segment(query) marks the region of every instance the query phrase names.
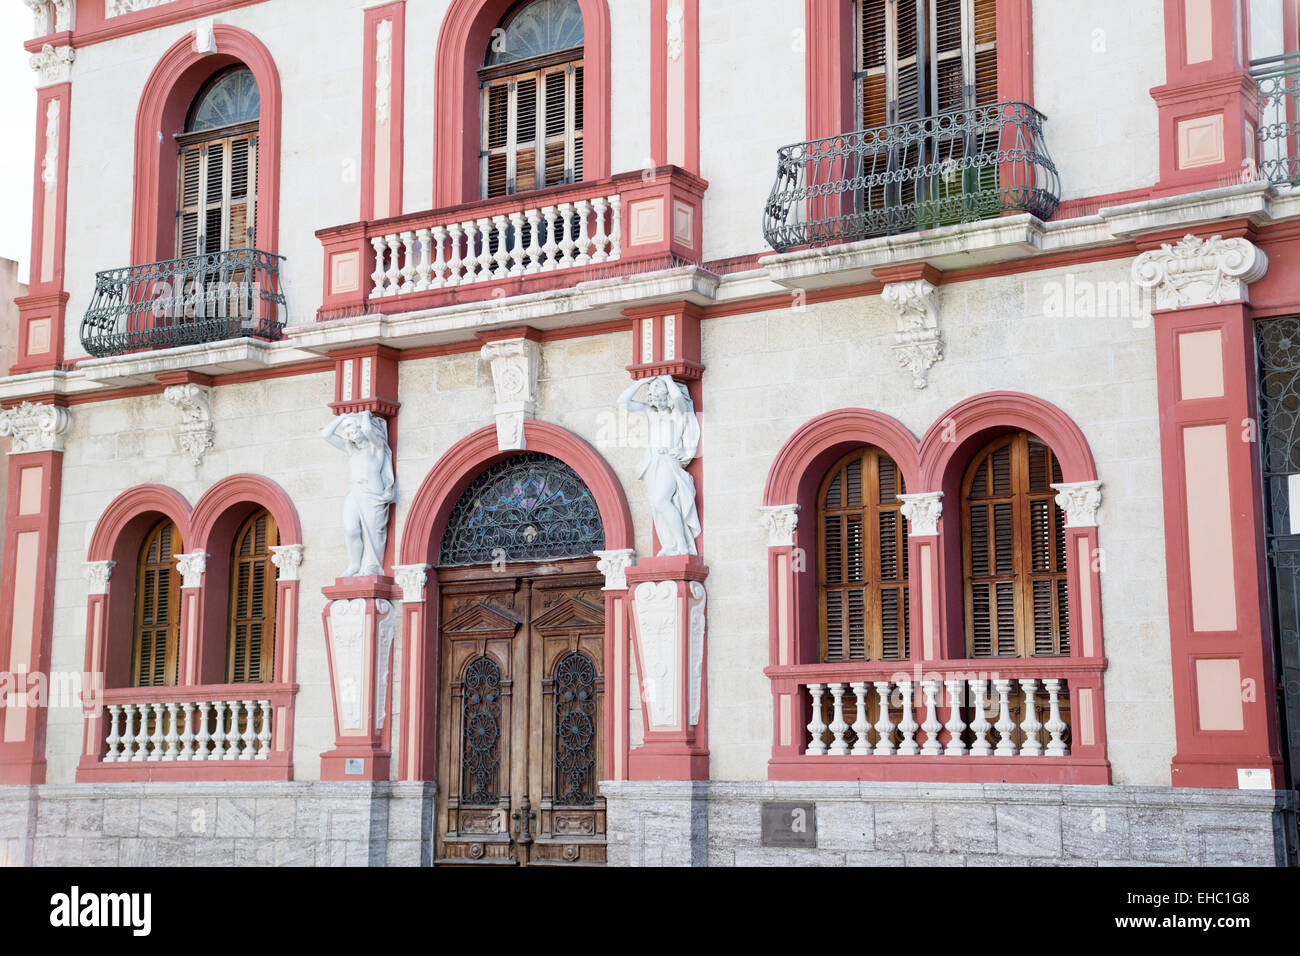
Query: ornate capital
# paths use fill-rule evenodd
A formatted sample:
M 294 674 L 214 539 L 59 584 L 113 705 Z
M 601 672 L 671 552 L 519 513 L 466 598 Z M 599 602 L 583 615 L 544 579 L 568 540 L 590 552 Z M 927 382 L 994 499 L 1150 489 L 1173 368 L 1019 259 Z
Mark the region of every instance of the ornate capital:
M 592 553 L 598 558 L 597 569 L 605 575 L 606 583 L 603 590 L 627 590 L 626 569 L 635 563 L 635 553 L 633 549 L 598 550 Z
M 525 448 L 523 421 L 535 414 L 538 397 L 538 377 L 540 362 L 540 345 L 529 338 L 520 338 L 487 342 L 482 346 L 481 357 L 490 365 L 496 397 L 495 411 L 499 450 L 521 450 Z
M 900 511 L 909 522 L 909 535 L 914 536 L 936 535 L 938 531 L 938 522 L 942 512 L 942 492 L 928 492 L 930 493 L 904 494 L 896 496 L 903 502 Z
M 768 547 L 789 547 L 794 545 L 794 534 L 798 524 L 799 504 L 764 506 L 759 508 L 760 523 L 768 531 Z
M 84 566 L 84 575 L 88 583 L 88 593 L 94 595 L 103 595 L 108 593 L 108 586 L 112 571 L 117 563 L 111 560 L 103 561 L 87 561 Z
M 70 81 L 71 64 L 75 58 L 75 52 L 71 46 L 57 46 L 47 43 L 42 46 L 41 51 L 31 56 L 29 61 L 31 68 L 38 73 L 37 86 L 44 86 Z
M 180 554 L 174 555 L 178 571 L 182 575 L 183 588 L 196 588 L 202 585 L 202 577 L 206 569 L 207 552 L 195 552 L 187 554 Z
M 71 413 L 66 409 L 55 405 L 35 404 L 24 401 L 20 406 L 0 411 L 0 436 L 12 436 L 11 455 L 35 452 L 54 451 L 62 452 L 64 448 L 64 436 L 71 423 Z
M 898 322 L 895 349 L 899 365 L 912 374 L 914 387 L 918 389 L 926 388 L 928 370 L 943 357 L 943 339 L 939 324 L 937 286 L 925 279 L 919 278 L 885 284 L 882 290 L 881 298 L 895 310 Z
M 429 564 L 414 564 L 412 565 L 401 565 L 393 567 L 394 577 L 403 594 L 402 599 L 404 603 L 415 603 L 425 601 L 426 597 L 425 591 L 427 579 L 427 573 L 430 568 Z
M 304 548 L 303 544 L 288 544 L 290 545 L 270 546 L 271 559 L 278 571 L 278 579 L 284 581 L 300 581 L 300 568 L 303 560 Z
M 1188 234 L 1180 242 L 1162 244 L 1159 250 L 1151 250 L 1138 255 L 1132 266 L 1133 279 L 1139 287 L 1155 289 L 1157 309 L 1172 309 L 1248 299 L 1248 285 L 1264 276 L 1268 263 L 1265 253 L 1246 239 L 1237 237 L 1225 239 L 1218 235 L 1206 238 Z
M 1056 504 L 1066 513 L 1066 527 L 1093 527 L 1097 525 L 1096 512 L 1101 502 L 1100 481 L 1094 480 L 1071 483 L 1055 483 L 1050 486 L 1059 492 L 1055 498 Z
M 200 464 L 204 455 L 214 445 L 214 425 L 212 419 L 212 401 L 213 391 L 211 387 L 193 383 L 170 385 L 164 390 L 163 397 L 181 410 L 182 418 L 179 434 L 180 444 L 195 465 Z

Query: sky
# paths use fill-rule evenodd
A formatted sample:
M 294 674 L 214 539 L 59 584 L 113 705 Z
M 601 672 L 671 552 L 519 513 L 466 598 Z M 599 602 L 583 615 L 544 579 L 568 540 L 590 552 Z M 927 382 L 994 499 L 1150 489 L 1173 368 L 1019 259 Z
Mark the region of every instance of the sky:
M 36 75 L 29 67 L 29 55 L 21 46 L 32 34 L 32 13 L 26 6 L 17 0 L 0 0 L 0 92 L 0 176 L 0 257 L 19 261 L 19 280 L 26 283 L 29 270 L 36 99 L 35 88 Z

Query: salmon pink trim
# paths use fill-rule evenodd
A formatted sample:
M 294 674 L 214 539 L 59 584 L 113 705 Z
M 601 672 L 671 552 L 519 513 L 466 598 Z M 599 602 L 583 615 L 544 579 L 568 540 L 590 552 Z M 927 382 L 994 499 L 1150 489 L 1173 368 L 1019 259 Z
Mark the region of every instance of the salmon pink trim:
M 361 219 L 366 220 L 396 216 L 402 213 L 404 98 L 404 28 L 405 0 L 366 10 L 364 14 L 362 118 Z M 386 35 L 381 37 L 381 25 L 386 22 L 388 27 L 382 28 Z
M 260 96 L 258 184 L 257 248 L 270 253 L 278 252 L 279 183 L 281 112 L 281 92 L 278 72 L 267 48 L 251 34 L 236 27 L 218 24 L 213 28 L 218 53 L 205 55 L 194 52 L 192 33 L 178 40 L 161 58 L 145 84 L 137 114 L 135 136 L 135 165 L 131 252 L 133 265 L 173 258 L 176 199 L 176 149 L 173 135 L 182 130 L 186 114 L 201 85 L 219 70 L 240 62 L 254 73 Z
M 700 171 L 699 152 L 699 0 L 651 0 L 651 129 L 653 162 L 657 165 L 676 165 L 698 175 Z
M 452 0 L 443 20 L 437 44 L 435 86 L 438 92 L 435 120 L 433 205 L 450 206 L 477 200 L 480 195 L 478 151 L 480 146 L 478 69 L 483 63 L 492 32 L 516 0 Z M 584 181 L 602 180 L 610 176 L 610 25 L 606 0 L 578 0 L 584 21 L 584 87 L 585 109 L 584 147 Z

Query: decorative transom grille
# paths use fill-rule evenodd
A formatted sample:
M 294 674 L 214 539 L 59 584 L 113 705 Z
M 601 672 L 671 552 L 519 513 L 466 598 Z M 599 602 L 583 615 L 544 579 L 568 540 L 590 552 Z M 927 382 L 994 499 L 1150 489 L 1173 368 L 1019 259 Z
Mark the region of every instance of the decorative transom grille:
M 590 658 L 578 651 L 563 658 L 557 666 L 555 685 L 555 803 L 566 805 L 589 805 L 595 803 L 595 779 L 597 733 L 596 694 L 595 690 L 596 670 Z
M 540 453 L 525 452 L 508 458 L 488 468 L 471 483 L 453 508 L 441 546 L 440 563 L 445 566 L 552 560 L 573 557 L 590 557 L 593 551 L 604 549 L 604 534 L 600 514 L 588 488 L 571 468 L 557 459 Z

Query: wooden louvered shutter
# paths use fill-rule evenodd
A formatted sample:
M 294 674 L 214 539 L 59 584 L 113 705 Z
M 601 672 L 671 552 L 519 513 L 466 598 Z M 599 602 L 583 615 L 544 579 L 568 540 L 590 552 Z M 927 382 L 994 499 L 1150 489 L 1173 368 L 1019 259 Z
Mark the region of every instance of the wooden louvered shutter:
M 482 148 L 483 154 L 483 198 L 491 198 L 506 195 L 511 191 L 511 167 L 514 158 L 510 149 L 512 136 L 510 117 L 510 106 L 512 82 L 504 81 L 485 85 L 483 89 L 483 109 L 484 123 Z
M 257 152 L 258 139 L 255 132 L 190 143 L 179 151 L 179 171 L 176 256 L 181 257 L 252 247 L 255 243 Z
M 246 520 L 235 537 L 231 565 L 231 603 L 228 641 L 227 678 L 229 683 L 268 682 L 274 680 L 273 663 L 276 610 L 276 575 L 269 548 L 278 543 L 278 531 L 271 515 L 263 508 Z
M 899 511 L 898 494 L 903 492 L 902 478 L 893 460 L 875 448 L 857 450 L 835 465 L 824 480 L 818 496 L 820 659 L 826 661 L 897 660 L 908 656 L 907 555 L 906 524 Z
M 967 55 L 970 68 L 971 83 L 974 89 L 973 106 L 989 105 L 998 102 L 996 32 L 996 0 L 967 0 L 973 24 L 971 31 L 973 44 Z
M 180 577 L 174 562 L 175 549 L 179 545 L 175 525 L 169 520 L 164 520 L 154 527 L 146 537 L 139 556 L 137 573 L 135 634 L 132 672 L 133 686 L 174 686 L 177 682 L 177 664 L 181 594 Z
M 963 493 L 964 554 L 968 651 L 972 657 L 1051 656 L 1069 654 L 1068 612 L 1064 518 L 1049 484 L 1060 481 L 1060 467 L 1047 445 L 1023 432 L 998 439 L 976 456 Z
M 482 102 L 481 169 L 482 198 L 491 198 L 578 181 L 582 179 L 583 68 L 580 60 L 483 82 Z

